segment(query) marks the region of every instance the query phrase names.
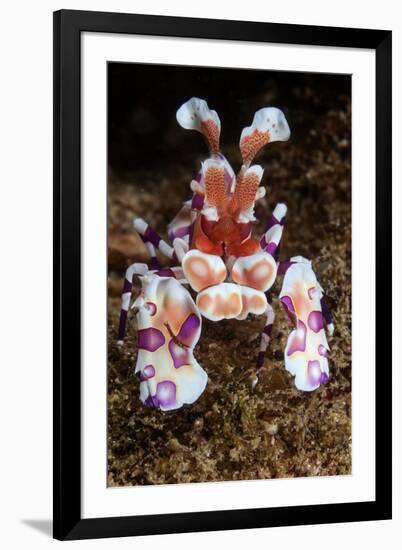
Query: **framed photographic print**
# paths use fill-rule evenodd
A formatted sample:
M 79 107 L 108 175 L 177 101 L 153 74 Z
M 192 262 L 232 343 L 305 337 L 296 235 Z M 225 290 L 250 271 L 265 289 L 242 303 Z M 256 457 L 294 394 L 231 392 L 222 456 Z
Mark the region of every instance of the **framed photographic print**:
M 61 540 L 385 519 L 391 518 L 391 34 L 384 31 L 61 10 L 54 17 L 54 536 Z

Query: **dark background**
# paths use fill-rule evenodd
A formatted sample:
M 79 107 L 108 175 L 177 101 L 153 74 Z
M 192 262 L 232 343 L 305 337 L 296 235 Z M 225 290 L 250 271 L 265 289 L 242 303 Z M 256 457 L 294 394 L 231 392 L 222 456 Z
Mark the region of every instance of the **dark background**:
M 350 76 L 263 71 L 109 63 L 108 72 L 108 161 L 108 486 L 115 486 L 351 474 L 351 80 Z M 269 297 L 276 314 L 272 337 L 256 390 L 252 392 L 250 381 L 255 372 L 255 360 L 264 323 L 263 317 L 251 317 L 243 321 L 227 320 L 216 323 L 203 319 L 202 334 L 194 354 L 209 376 L 207 388 L 195 404 L 168 412 L 144 408 L 139 399 L 139 382 L 132 373 L 135 366 L 137 334 L 135 316 L 129 316 L 127 336 L 123 348 L 116 345 L 122 286 L 125 270 L 132 261 L 148 261 L 146 250 L 132 226 L 133 217 L 142 217 L 166 239 L 168 224 L 191 194 L 189 187 L 208 151 L 201 134 L 180 128 L 176 120 L 176 110 L 193 95 L 203 98 L 217 111 L 222 123 L 222 151 L 237 172 L 241 161 L 238 144 L 242 128 L 251 124 L 255 111 L 266 106 L 276 106 L 284 111 L 292 132 L 289 142 L 268 144 L 254 160 L 265 168 L 262 184 L 267 190 L 267 196 L 256 204 L 255 235 L 261 235 L 265 221 L 279 200 L 289 206 L 281 246 L 281 258 L 302 255 L 310 259 L 334 315 L 335 333 L 329 341 L 330 381 L 312 393 L 298 391 L 290 374 L 285 370 L 283 356 L 288 335 L 292 328 L 278 301 L 281 285 L 280 279 L 272 287 Z
M 115 63 L 108 63 L 108 102 L 109 124 L 108 140 L 109 162 L 114 172 L 125 172 L 147 167 L 148 162 L 156 158 L 161 162 L 170 162 L 179 158 L 194 163 L 194 155 L 203 152 L 203 145 L 197 132 L 184 131 L 177 123 L 175 113 L 184 101 L 194 96 L 206 99 L 210 107 L 217 111 L 222 123 L 221 140 L 223 154 L 229 144 L 239 140 L 242 128 L 251 124 L 255 111 L 262 107 L 273 103 L 283 111 L 290 121 L 293 141 L 297 142 L 304 139 L 309 128 L 308 119 L 312 119 L 310 127 L 314 127 L 314 118 L 325 113 L 332 103 L 335 107 L 341 95 L 350 96 L 351 79 L 349 75 L 315 74 L 249 70 Z M 236 161 L 241 162 L 238 155 Z

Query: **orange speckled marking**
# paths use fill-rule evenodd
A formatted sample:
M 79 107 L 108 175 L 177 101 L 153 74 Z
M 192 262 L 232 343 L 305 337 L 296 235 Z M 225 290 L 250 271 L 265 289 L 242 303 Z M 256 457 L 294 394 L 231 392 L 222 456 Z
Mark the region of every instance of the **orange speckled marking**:
M 219 142 L 220 132 L 219 128 L 212 118 L 205 121 L 201 121 L 201 128 L 203 134 L 207 140 L 212 153 L 217 154 L 219 151 Z
M 247 210 L 254 204 L 255 200 L 256 193 L 259 186 L 260 180 L 256 173 L 249 172 L 243 176 L 237 179 L 237 183 L 235 193 L 233 199 L 233 203 L 237 206 L 235 207 L 242 211 Z
M 210 206 L 219 207 L 221 208 L 227 201 L 227 190 L 226 186 L 225 177 L 224 167 L 218 166 L 209 166 L 204 176 L 206 193 L 205 194 L 207 202 Z
M 244 163 L 249 164 L 253 159 L 257 153 L 260 149 L 262 147 L 270 141 L 270 136 L 268 131 L 264 132 L 256 129 L 250 134 L 242 139 L 240 145 L 240 149 Z

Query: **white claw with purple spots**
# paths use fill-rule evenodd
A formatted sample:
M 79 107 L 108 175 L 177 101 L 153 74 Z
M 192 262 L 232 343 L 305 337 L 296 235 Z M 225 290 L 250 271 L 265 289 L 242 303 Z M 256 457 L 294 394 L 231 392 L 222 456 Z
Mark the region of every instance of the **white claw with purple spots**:
M 289 317 L 295 324 L 295 329 L 290 333 L 285 350 L 285 367 L 295 378 L 295 385 L 299 390 L 312 391 L 329 380 L 329 368 L 327 356 L 329 348 L 324 328 L 324 319 L 321 304 L 323 293 L 309 261 L 302 258 L 297 258 L 298 261 L 290 266 L 286 271 L 280 296 L 281 303 Z
M 146 407 L 158 408 L 165 411 L 179 408 L 185 404 L 192 404 L 198 399 L 206 387 L 207 375 L 195 359 L 193 351 L 201 332 L 201 317 L 188 291 L 174 278 L 149 274 L 141 277 L 142 288 L 141 303 L 137 313 L 138 331 L 138 357 L 135 371 L 140 377 L 140 398 Z

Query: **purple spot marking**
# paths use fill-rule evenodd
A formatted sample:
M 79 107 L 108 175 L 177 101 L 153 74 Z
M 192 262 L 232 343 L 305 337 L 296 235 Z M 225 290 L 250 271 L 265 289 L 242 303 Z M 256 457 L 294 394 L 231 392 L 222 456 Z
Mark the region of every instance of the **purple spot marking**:
M 187 346 L 191 346 L 192 345 L 200 325 L 200 321 L 198 317 L 194 314 L 190 314 L 184 322 L 181 327 L 177 337 L 181 342 Z
M 300 320 L 298 320 L 297 325 L 296 331 L 291 335 L 290 339 L 290 344 L 287 353 L 288 357 L 297 351 L 305 351 L 306 347 L 306 337 L 307 329 L 305 324 Z
M 156 395 L 154 396 L 149 395 L 145 401 L 144 404 L 145 407 L 150 408 L 155 408 L 159 407 L 159 401 Z
M 176 385 L 171 381 L 165 381 L 158 383 L 156 396 L 158 400 L 160 405 L 165 406 L 174 405 L 176 402 Z
M 152 366 L 154 365 L 147 365 L 140 373 L 140 379 L 141 381 L 145 381 L 155 376 L 155 368 Z
M 323 320 L 322 313 L 319 311 L 313 311 L 309 314 L 308 319 L 308 325 L 310 329 L 317 333 L 322 329 L 323 329 Z
M 161 331 L 155 328 L 149 328 L 145 329 L 138 330 L 138 349 L 144 349 L 148 351 L 153 352 L 162 346 L 165 342 L 165 338 Z
M 262 351 L 260 351 L 257 356 L 256 367 L 258 369 L 259 369 L 263 366 L 265 355 L 266 354 Z
M 322 356 L 326 357 L 327 355 L 327 350 L 321 343 L 318 347 L 318 353 Z
M 167 268 L 166 269 L 162 269 L 156 272 L 156 275 L 160 277 L 171 277 L 175 278 L 175 274 L 174 273 L 171 269 Z
M 313 361 L 308 361 L 308 369 L 307 367 L 308 375 L 307 373 L 309 383 L 312 385 L 316 385 L 316 384 L 320 383 L 321 378 L 322 374 L 320 365 L 319 361 L 315 360 L 311 360 Z
M 200 210 L 203 208 L 204 200 L 204 196 L 198 193 L 194 193 L 192 200 L 191 208 L 193 209 Z
M 326 384 L 328 382 L 329 378 L 329 376 L 324 372 L 321 373 L 320 382 L 322 384 Z
M 174 367 L 177 369 L 185 365 L 191 365 L 191 356 L 189 350 L 176 344 L 172 338 L 168 344 L 170 354 L 173 360 Z
M 269 324 L 264 327 L 263 332 L 270 337 L 271 337 L 273 326 L 272 324 Z
M 124 282 L 123 289 L 123 293 L 130 292 L 131 292 L 132 288 L 132 283 L 127 279 L 125 279 Z
M 199 183 L 200 183 L 202 178 L 202 170 L 200 170 L 197 174 L 196 178 L 194 179 Z
M 269 242 L 264 248 L 265 251 L 273 256 L 274 256 L 275 253 L 277 249 L 277 244 L 274 242 Z
M 295 311 L 291 297 L 287 296 L 284 296 L 280 299 L 285 309 L 288 314 L 295 314 Z
M 146 242 L 150 242 L 156 247 L 158 247 L 161 240 L 161 239 L 157 232 L 154 230 L 149 226 L 148 226 L 144 234 L 144 238 L 146 239 Z

